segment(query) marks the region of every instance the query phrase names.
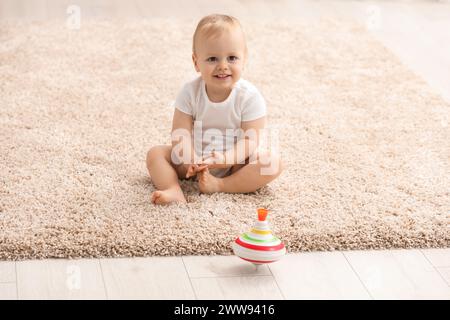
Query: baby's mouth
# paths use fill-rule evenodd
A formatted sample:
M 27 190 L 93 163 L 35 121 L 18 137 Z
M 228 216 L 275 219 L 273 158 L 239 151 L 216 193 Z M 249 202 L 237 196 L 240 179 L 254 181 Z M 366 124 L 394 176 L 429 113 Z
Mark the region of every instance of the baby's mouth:
M 221 74 L 217 75 L 214 75 L 214 77 L 219 79 L 222 80 L 226 79 L 230 77 L 231 77 L 231 75 L 225 74 Z

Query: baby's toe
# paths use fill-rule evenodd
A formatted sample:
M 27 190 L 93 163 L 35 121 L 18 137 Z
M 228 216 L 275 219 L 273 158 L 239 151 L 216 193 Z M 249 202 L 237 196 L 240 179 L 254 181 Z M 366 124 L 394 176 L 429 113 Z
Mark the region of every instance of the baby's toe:
M 154 191 L 151 195 L 151 200 L 154 204 L 156 200 L 156 199 L 160 197 L 161 193 L 160 195 L 160 191 Z

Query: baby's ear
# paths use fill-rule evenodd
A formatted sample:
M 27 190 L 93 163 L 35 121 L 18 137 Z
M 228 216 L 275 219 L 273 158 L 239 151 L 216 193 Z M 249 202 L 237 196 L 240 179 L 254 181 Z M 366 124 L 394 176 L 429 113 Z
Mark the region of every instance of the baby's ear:
M 197 58 L 194 52 L 192 55 L 192 58 L 196 72 L 200 72 L 197 62 Z

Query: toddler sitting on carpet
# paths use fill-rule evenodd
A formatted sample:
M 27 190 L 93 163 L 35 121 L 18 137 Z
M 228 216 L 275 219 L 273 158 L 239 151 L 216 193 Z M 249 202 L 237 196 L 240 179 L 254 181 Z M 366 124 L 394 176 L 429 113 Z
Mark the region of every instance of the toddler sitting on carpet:
M 147 167 L 153 183 L 157 190 L 152 193 L 151 201 L 156 204 L 165 204 L 173 202 L 187 202 L 177 179 L 197 177 L 200 192 L 205 193 L 221 192 L 236 193 L 245 193 L 255 191 L 278 177 L 282 170 L 280 159 L 276 154 L 262 151 L 258 149 L 261 132 L 266 122 L 266 106 L 263 97 L 253 85 L 241 77 L 247 58 L 247 48 L 244 33 L 238 20 L 231 16 L 214 14 L 204 17 L 198 24 L 193 37 L 193 52 L 192 57 L 195 69 L 201 76 L 185 84 L 176 99 L 172 125 L 172 145 L 160 145 L 152 147 L 147 154 Z

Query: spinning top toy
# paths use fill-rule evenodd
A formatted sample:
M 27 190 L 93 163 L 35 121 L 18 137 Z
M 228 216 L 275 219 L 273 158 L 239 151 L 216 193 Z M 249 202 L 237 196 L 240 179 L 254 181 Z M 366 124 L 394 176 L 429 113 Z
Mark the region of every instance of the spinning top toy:
M 278 260 L 284 256 L 286 252 L 286 248 L 279 238 L 278 238 L 273 235 L 267 220 L 268 210 L 261 208 L 257 210 L 258 214 L 258 221 L 254 224 L 252 229 L 249 232 L 241 234 L 232 244 L 232 248 L 236 256 L 237 256 L 244 260 L 251 262 L 257 266 L 262 264 L 274 262 Z

